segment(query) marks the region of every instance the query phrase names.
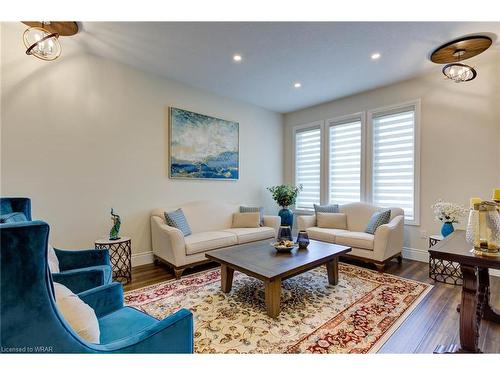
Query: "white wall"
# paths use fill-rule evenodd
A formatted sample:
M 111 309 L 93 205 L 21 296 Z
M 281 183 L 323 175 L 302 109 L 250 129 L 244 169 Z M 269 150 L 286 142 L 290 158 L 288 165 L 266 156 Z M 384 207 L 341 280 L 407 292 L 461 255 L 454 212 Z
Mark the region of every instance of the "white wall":
M 87 54 L 69 38 L 61 38 L 64 54 L 55 62 L 46 62 L 25 55 L 21 37 L 25 27 L 20 23 L 3 23 L 1 35 L 1 106 L 1 192 L 2 196 L 27 196 L 32 198 L 34 217 L 46 220 L 51 225 L 51 242 L 56 246 L 64 248 L 92 247 L 95 239 L 107 234 L 111 225 L 108 212 L 112 206 L 122 217 L 122 234 L 132 236 L 134 253 L 151 251 L 149 213 L 154 207 L 167 207 L 190 200 L 209 199 L 264 205 L 268 213 L 276 213 L 277 209 L 265 188 L 283 181 L 283 146 L 282 115 L 264 109 L 222 97 Z M 240 122 L 240 178 L 237 182 L 172 180 L 168 178 L 167 106 L 173 106 Z
M 481 59 L 470 59 L 471 63 L 477 65 L 478 77 L 469 83 L 457 84 L 444 79 L 437 64 L 433 71 L 425 76 L 287 114 L 285 116 L 284 136 L 285 140 L 285 181 L 292 182 L 292 155 L 291 151 L 293 126 L 404 102 L 421 98 L 421 190 L 420 203 L 421 215 L 420 226 L 406 226 L 405 246 L 411 249 L 427 249 L 428 240 L 421 238 L 420 231 L 424 230 L 429 234 L 439 233 L 440 224 L 433 221 L 431 206 L 438 198 L 467 205 L 471 196 L 491 198 L 492 189 L 500 186 L 500 51 L 488 50 Z

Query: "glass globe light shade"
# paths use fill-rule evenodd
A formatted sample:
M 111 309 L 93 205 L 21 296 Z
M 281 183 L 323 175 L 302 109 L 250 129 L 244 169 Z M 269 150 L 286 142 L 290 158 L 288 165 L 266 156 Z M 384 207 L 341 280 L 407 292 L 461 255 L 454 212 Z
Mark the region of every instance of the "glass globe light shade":
M 56 33 L 52 33 L 42 28 L 36 27 L 31 27 L 24 32 L 23 37 L 24 43 L 27 49 L 26 54 L 34 56 L 43 60 L 49 61 L 57 59 L 61 53 L 61 46 L 58 39 L 59 35 Z
M 452 80 L 457 83 L 470 81 L 474 79 L 477 75 L 475 69 L 465 64 L 457 63 L 452 63 L 446 65 L 443 69 L 443 73 L 447 78 Z

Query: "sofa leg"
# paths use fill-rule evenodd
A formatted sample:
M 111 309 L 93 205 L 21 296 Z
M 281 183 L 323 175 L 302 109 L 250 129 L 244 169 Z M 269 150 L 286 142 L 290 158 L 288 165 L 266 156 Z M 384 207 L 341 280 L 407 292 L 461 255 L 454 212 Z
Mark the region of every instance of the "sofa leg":
M 155 266 L 159 266 L 160 265 L 160 261 L 155 257 L 153 263 Z
M 397 258 L 397 262 L 400 264 L 402 264 L 403 260 L 402 256 L 400 254 Z
M 174 272 L 175 276 L 176 279 L 180 279 L 185 269 L 186 268 L 174 268 Z
M 378 272 L 383 272 L 385 268 L 386 264 L 385 266 L 385 263 L 379 264 L 380 263 L 376 263 L 374 264 Z

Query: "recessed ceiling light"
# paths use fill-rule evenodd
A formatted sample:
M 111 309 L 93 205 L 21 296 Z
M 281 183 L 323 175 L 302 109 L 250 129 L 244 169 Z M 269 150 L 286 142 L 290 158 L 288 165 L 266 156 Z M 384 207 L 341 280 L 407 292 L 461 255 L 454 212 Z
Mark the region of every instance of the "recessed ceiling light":
M 295 87 L 293 88 L 299 88 L 303 85 L 299 82 L 295 82 L 293 86 Z
M 241 62 L 242 60 L 242 56 L 238 54 L 236 54 L 233 56 L 233 60 L 236 62 Z
M 371 55 L 371 59 L 373 60 L 376 60 L 380 58 L 381 56 L 381 54 L 377 52 L 378 53 L 374 53 Z

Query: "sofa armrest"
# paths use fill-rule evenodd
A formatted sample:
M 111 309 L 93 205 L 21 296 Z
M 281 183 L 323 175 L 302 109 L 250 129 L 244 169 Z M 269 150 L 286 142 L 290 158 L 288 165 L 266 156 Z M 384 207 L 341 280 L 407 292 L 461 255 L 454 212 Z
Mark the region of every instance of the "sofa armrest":
M 95 269 L 86 269 L 84 270 L 78 269 L 74 270 L 70 270 L 62 273 L 52 273 L 53 281 L 62 284 L 68 288 L 74 293 L 77 294 L 84 291 L 104 285 L 105 276 L 103 270 Z
M 181 309 L 179 311 L 133 335 L 104 345 L 91 345 L 102 353 L 178 353 L 189 354 L 193 353 L 194 348 L 193 337 L 194 330 L 193 323 L 193 315 L 189 310 Z
M 275 233 L 275 237 L 277 237 L 280 225 L 281 225 L 281 217 L 277 216 L 268 215 L 264 215 L 263 218 L 263 222 L 264 226 L 273 228 Z
M 83 268 L 95 266 L 100 265 L 110 265 L 109 250 L 97 250 L 93 249 L 89 250 L 68 250 L 54 249 L 59 262 L 59 267 L 61 271 L 65 271 L 73 269 Z
M 117 310 L 123 307 L 123 288 L 121 284 L 122 283 L 115 282 L 95 288 L 79 293 L 78 296 L 81 300 L 90 306 L 95 312 L 97 317 L 101 317 Z
M 158 217 L 153 216 L 151 219 L 152 243 L 153 247 L 153 253 L 158 256 L 176 266 L 181 264 L 185 257 L 185 242 L 183 233 L 178 229 L 167 225 Z
M 398 215 L 392 219 L 389 223 L 379 226 L 375 232 L 374 237 L 374 257 L 376 260 L 383 261 L 397 254 L 402 252 L 404 237 L 404 215 Z
M 301 216 L 297 216 L 298 231 L 299 230 L 305 230 L 308 228 L 316 226 L 316 215 L 299 215 Z

